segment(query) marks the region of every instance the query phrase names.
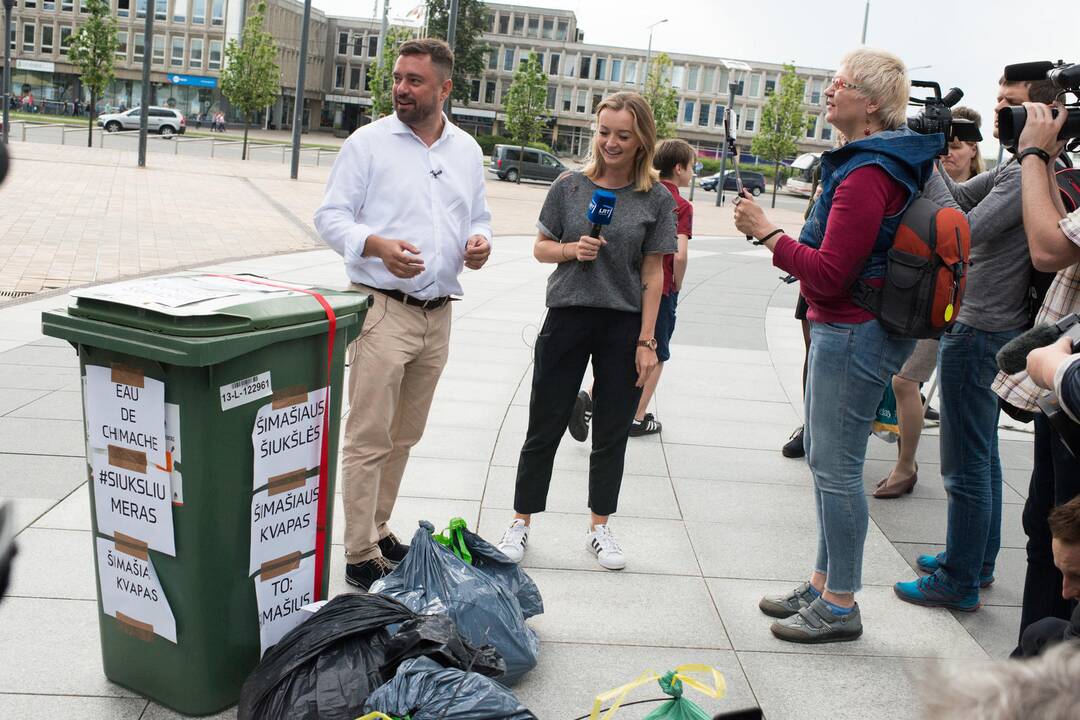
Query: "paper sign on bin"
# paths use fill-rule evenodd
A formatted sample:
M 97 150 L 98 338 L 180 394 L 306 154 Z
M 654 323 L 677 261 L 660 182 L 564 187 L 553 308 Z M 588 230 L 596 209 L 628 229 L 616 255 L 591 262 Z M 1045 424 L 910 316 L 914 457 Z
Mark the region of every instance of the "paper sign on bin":
M 164 382 L 143 376 L 140 370 L 116 364 L 111 367 L 86 365 L 85 410 L 90 447 L 104 449 L 111 445 L 144 452 L 150 462 L 165 468 L 166 464 Z
M 309 392 L 299 389 L 288 389 L 275 392 L 273 401 L 259 408 L 252 434 L 252 441 L 254 453 L 253 484 L 252 489 L 256 490 L 267 484 L 270 478 L 291 472 L 298 468 L 319 468 L 323 425 L 323 416 L 326 410 L 326 388 L 320 388 Z
M 265 563 L 254 579 L 258 605 L 261 649 L 262 653 L 275 644 L 288 632 L 303 621 L 305 614 L 299 610 L 313 601 L 315 557 L 311 556 L 301 558 L 298 552 Z
M 296 552 L 303 554 L 315 550 L 319 481 L 317 474 L 307 478 L 308 470 L 299 470 L 271 478 L 268 487 L 252 495 L 251 515 L 250 558 L 249 572 L 255 573 L 265 562 Z
M 144 539 L 151 549 L 176 556 L 170 474 L 164 470 L 147 462 L 145 453 L 111 445 L 105 451 L 91 450 L 89 454 L 95 513 L 99 532 L 118 537 L 120 533 Z
M 115 539 L 100 537 L 96 540 L 102 607 L 104 612 L 120 621 L 124 627 L 138 637 L 149 641 L 151 632 L 176 644 L 177 640 L 175 618 L 143 541 L 117 533 Z

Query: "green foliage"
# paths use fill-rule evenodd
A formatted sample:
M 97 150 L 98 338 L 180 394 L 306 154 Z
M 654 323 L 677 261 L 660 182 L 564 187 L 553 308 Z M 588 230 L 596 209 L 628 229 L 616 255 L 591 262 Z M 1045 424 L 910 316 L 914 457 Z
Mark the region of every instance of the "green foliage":
M 390 27 L 385 39 L 380 63 L 371 63 L 368 67 L 368 84 L 370 96 L 372 100 L 372 112 L 375 119 L 389 115 L 393 112 L 393 67 L 397 57 L 398 49 L 401 44 L 412 37 L 412 33 L 408 28 Z
M 674 124 L 678 110 L 678 97 L 677 92 L 671 84 L 670 79 L 672 64 L 670 57 L 665 53 L 660 53 L 651 59 L 643 95 L 652 109 L 657 130 L 658 139 L 670 138 L 675 136 Z
M 481 38 L 485 28 L 485 8 L 482 0 L 459 0 L 457 21 L 453 51 L 455 58 L 454 69 L 452 77 L 453 87 L 451 98 L 454 104 L 468 105 L 470 98 L 470 85 L 467 79 L 482 77 L 485 67 L 485 56 L 490 48 L 483 43 Z M 427 24 L 429 36 L 446 40 L 448 36 L 448 25 L 450 0 L 426 0 Z
M 506 128 L 515 144 L 522 146 L 540 139 L 544 125 L 549 115 L 546 108 L 547 88 L 548 79 L 535 52 L 530 54 L 528 59 L 520 63 L 504 101 L 504 109 L 507 115 Z
M 775 163 L 796 154 L 798 149 L 798 140 L 803 134 L 807 126 L 807 119 L 801 108 L 805 85 L 805 81 L 797 76 L 793 65 L 785 63 L 778 90 L 769 97 L 762 111 L 761 122 L 751 144 L 751 152 L 760 158 Z
M 96 113 L 97 98 L 114 78 L 115 52 L 119 45 L 117 35 L 118 28 L 116 20 L 112 16 L 108 0 L 88 0 L 87 5 L 88 17 L 71 36 L 68 46 L 68 57 L 73 64 L 79 67 L 82 83 L 90 92 L 88 147 L 92 145 L 92 130 Z
M 241 112 L 245 119 L 244 143 L 242 157 L 246 158 L 247 137 L 252 115 L 273 103 L 280 93 L 280 71 L 276 61 L 277 52 L 271 34 L 264 29 L 266 6 L 265 1 L 260 1 L 252 10 L 245 23 L 241 45 L 231 38 L 225 50 L 225 66 L 220 77 L 221 91 L 231 104 Z

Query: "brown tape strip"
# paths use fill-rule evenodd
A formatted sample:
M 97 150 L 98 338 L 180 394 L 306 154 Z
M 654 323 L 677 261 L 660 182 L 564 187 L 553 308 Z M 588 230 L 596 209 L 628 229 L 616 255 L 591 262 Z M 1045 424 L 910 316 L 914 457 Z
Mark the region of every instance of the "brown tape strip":
M 147 458 L 145 452 L 120 447 L 112 445 L 108 445 L 108 463 L 113 466 L 125 469 L 142 474 L 145 474 L 147 470 Z
M 305 469 L 300 469 L 269 478 L 268 483 L 268 495 L 271 496 L 287 492 L 305 485 L 308 471 Z
M 299 567 L 301 556 L 301 552 L 297 551 L 285 556 L 262 563 L 260 567 L 260 579 L 264 582 L 294 570 Z
M 154 634 L 152 624 L 142 622 L 128 616 L 121 612 L 117 611 L 116 616 L 117 621 L 121 624 L 121 628 L 125 633 L 143 641 L 148 642 L 152 641 Z
M 135 368 L 118 363 L 111 363 L 111 382 L 125 384 L 133 387 L 144 388 L 144 374 L 141 369 Z
M 300 386 L 294 386 L 272 392 L 272 409 L 277 410 L 306 402 L 308 393 L 304 387 Z
M 145 561 L 148 560 L 148 544 L 138 539 L 119 532 L 114 532 L 115 549 L 120 552 L 127 554 Z

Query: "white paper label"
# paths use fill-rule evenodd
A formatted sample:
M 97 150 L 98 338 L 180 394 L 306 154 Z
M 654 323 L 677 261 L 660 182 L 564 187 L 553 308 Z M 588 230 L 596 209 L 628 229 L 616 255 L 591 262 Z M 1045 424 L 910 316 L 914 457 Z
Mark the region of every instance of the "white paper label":
M 176 643 L 176 625 L 173 613 L 151 562 L 117 550 L 113 540 L 99 537 L 96 541 L 102 606 L 105 613 L 115 618 L 118 612 L 133 620 L 151 626 L 154 633 Z
M 251 518 L 250 573 L 257 572 L 263 563 L 297 552 L 304 554 L 315 549 L 319 484 L 319 479 L 317 475 L 307 478 L 302 485 L 291 490 L 270 495 L 267 488 L 252 495 Z
M 178 404 L 166 403 L 165 408 L 165 432 L 166 436 L 167 468 L 170 473 L 170 481 L 172 492 L 172 502 L 176 505 L 183 505 L 183 486 L 181 472 L 176 468 L 176 464 L 182 462 L 182 454 L 180 428 L 180 408 Z
M 86 365 L 86 413 L 90 447 L 101 449 L 113 445 L 146 453 L 149 462 L 163 467 L 167 465 L 166 456 L 164 382 L 146 377 L 141 377 L 142 387 L 113 381 L 113 372 L 109 367 Z
M 267 371 L 257 375 L 225 385 L 220 386 L 220 394 L 221 408 L 223 412 L 235 407 L 243 405 L 258 399 L 272 395 L 271 373 Z
M 90 460 L 94 478 L 94 500 L 98 531 L 111 536 L 117 531 L 146 543 L 152 549 L 175 556 L 172 498 L 169 473 L 151 464 L 146 465 L 145 472 L 110 465 L 107 451 L 92 451 Z
M 314 597 L 314 573 L 315 559 L 313 555 L 300 560 L 298 567 L 292 571 L 263 580 L 261 574 L 254 577 L 258 605 L 261 647 L 262 653 L 275 644 L 288 632 L 309 617 L 306 613 L 300 612 L 303 607 L 311 603 Z
M 275 410 L 272 403 L 260 406 L 252 434 L 254 454 L 253 491 L 266 485 L 270 478 L 298 470 L 319 468 L 322 439 L 323 418 L 326 408 L 326 388 L 321 388 L 300 396 L 305 400 Z

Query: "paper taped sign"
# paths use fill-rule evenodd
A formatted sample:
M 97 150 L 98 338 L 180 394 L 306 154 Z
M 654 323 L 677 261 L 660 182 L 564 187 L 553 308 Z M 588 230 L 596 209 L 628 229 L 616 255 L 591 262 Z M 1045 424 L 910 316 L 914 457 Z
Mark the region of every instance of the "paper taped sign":
M 111 536 L 118 532 L 128 536 L 140 538 L 152 549 L 175 557 L 175 546 L 170 475 L 163 469 L 148 463 L 145 453 L 110 445 L 105 451 L 91 450 L 89 458 L 92 472 L 95 512 L 99 532 Z
M 149 462 L 162 467 L 167 467 L 166 450 L 164 382 L 144 376 L 141 370 L 114 363 L 109 367 L 86 365 L 85 409 L 89 443 L 92 448 L 104 449 L 112 445 L 145 453 Z
M 254 453 L 253 491 L 267 484 L 270 478 L 290 473 L 298 469 L 313 469 L 319 467 L 321 450 L 324 415 L 326 411 L 326 387 L 308 392 L 302 389 L 288 389 L 274 392 L 274 401 L 259 408 L 252 434 L 252 441 Z
M 152 563 L 149 558 L 146 544 L 141 541 L 118 533 L 114 539 L 98 537 L 96 541 L 102 608 L 105 613 L 117 619 L 130 634 L 148 641 L 156 634 L 172 642 L 177 643 L 175 618 Z
M 265 563 L 254 579 L 258 606 L 261 649 L 262 653 L 275 644 L 288 632 L 302 622 L 307 615 L 300 610 L 313 601 L 315 560 L 314 555 L 302 558 L 298 552 Z
M 303 555 L 315 550 L 319 488 L 319 479 L 317 475 L 306 477 L 308 470 L 300 470 L 269 479 L 268 487 L 252 495 L 251 520 L 250 573 L 254 573 L 267 561 L 297 552 Z

